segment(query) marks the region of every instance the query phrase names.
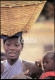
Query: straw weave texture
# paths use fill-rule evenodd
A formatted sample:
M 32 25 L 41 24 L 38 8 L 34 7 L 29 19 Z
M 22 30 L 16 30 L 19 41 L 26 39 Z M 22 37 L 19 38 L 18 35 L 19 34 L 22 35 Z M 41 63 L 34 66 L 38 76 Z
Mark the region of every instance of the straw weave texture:
M 31 5 L 27 6 L 22 6 L 21 8 L 20 4 L 18 8 L 18 6 L 14 7 L 6 7 L 8 6 L 4 7 L 5 6 L 1 7 L 1 34 L 11 36 L 17 33 L 18 32 L 22 32 L 20 31 L 25 32 L 27 32 L 33 25 L 33 24 L 37 19 L 40 14 L 41 10 L 42 10 L 45 3 L 46 2 L 43 2 L 35 5 L 33 5 L 29 6 Z

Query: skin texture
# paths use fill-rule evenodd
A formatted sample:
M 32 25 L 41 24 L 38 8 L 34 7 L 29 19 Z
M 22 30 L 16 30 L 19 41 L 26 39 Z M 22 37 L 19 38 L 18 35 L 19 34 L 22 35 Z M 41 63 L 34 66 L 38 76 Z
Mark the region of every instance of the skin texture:
M 19 38 L 9 38 L 11 39 L 7 39 L 4 44 L 4 48 L 8 62 L 10 65 L 14 64 L 19 57 L 22 50 L 22 46 L 19 40 L 17 39 Z
M 43 64 L 44 72 L 53 71 L 54 71 L 54 65 L 55 67 L 54 62 L 54 54 L 52 53 L 53 54 L 50 53 L 46 55 L 43 57 Z

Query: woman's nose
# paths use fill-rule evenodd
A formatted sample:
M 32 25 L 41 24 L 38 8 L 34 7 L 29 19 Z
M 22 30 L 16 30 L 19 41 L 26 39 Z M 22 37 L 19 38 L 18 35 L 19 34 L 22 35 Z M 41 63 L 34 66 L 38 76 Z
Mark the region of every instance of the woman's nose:
M 15 49 L 14 45 L 11 45 L 10 48 L 10 50 L 14 50 Z

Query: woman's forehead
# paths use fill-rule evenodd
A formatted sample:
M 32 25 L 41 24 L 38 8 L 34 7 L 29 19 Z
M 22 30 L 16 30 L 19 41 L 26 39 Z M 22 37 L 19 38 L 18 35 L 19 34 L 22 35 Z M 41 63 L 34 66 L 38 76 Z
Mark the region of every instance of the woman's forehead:
M 9 38 L 11 39 L 7 39 L 6 42 L 19 42 L 21 40 L 18 38 Z

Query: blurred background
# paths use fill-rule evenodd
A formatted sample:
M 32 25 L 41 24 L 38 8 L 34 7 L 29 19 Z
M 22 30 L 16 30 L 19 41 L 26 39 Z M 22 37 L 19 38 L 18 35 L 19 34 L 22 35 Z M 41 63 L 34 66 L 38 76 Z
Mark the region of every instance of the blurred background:
M 47 2 L 44 7 L 38 19 L 35 23 L 31 29 L 31 31 L 30 29 L 28 33 L 24 33 L 23 36 L 24 41 L 26 39 L 30 39 L 31 41 L 32 42 L 24 43 L 24 47 L 21 53 L 20 57 L 25 60 L 32 61 L 34 61 L 41 60 L 44 54 L 46 54 L 46 52 L 51 51 L 55 50 L 54 49 L 54 2 Z M 2 41 L 1 39 L 1 52 L 4 52 Z M 36 42 L 33 42 L 34 39 Z

